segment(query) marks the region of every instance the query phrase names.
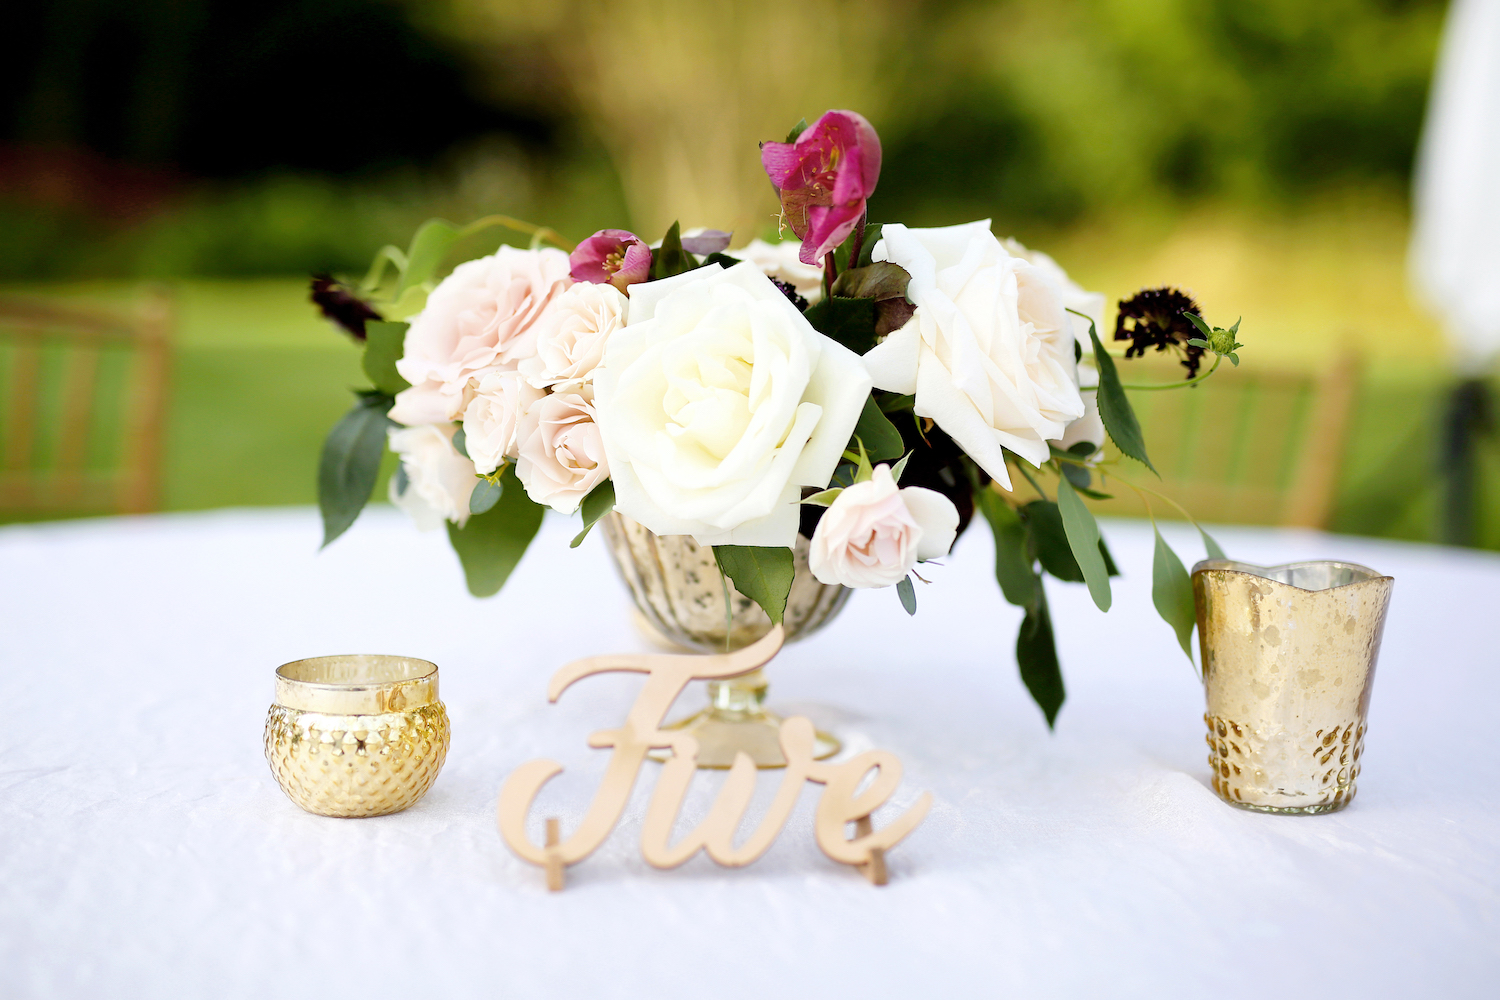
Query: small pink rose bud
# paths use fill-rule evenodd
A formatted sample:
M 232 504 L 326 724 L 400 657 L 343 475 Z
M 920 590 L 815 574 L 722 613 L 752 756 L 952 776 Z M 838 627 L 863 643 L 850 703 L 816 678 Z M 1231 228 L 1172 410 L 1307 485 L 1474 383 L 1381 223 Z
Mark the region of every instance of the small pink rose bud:
M 629 285 L 647 280 L 651 264 L 651 251 L 645 242 L 632 233 L 623 230 L 607 229 L 598 232 L 580 243 L 570 256 L 571 276 L 575 281 L 597 284 L 611 284 L 623 293 Z
M 864 117 L 852 111 L 829 110 L 792 143 L 766 142 L 761 145 L 763 166 L 780 195 L 785 219 L 802 242 L 799 260 L 816 265 L 847 238 L 866 211 L 866 199 L 875 191 L 883 155 L 877 133 Z

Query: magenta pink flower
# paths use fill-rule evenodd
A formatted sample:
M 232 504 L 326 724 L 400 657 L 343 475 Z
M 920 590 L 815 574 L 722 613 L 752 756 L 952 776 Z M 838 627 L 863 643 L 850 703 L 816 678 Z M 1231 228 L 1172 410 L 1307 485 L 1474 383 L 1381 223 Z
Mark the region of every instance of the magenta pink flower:
M 632 233 L 623 230 L 607 229 L 598 232 L 580 243 L 570 256 L 571 276 L 575 281 L 599 284 L 609 283 L 624 293 L 628 285 L 647 280 L 651 264 L 651 251 L 645 242 Z
M 785 219 L 803 243 L 799 256 L 803 263 L 817 264 L 848 237 L 865 212 L 866 201 L 876 188 L 881 164 L 881 146 L 875 130 L 863 116 L 851 111 L 830 109 L 791 143 L 766 142 L 761 145 L 763 166 L 780 195 Z

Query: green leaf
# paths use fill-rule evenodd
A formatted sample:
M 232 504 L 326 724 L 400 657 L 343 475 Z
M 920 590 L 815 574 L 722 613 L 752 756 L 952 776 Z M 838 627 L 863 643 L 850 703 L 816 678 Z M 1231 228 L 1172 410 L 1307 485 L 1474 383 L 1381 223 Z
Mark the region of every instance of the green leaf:
M 882 411 L 873 397 L 867 397 L 852 436 L 862 442 L 871 461 L 878 462 L 898 459 L 905 453 L 905 447 L 900 433 Z
M 882 412 L 889 414 L 897 412 L 913 410 L 915 398 L 914 394 L 896 395 L 882 392 L 879 402 Z
M 1121 575 L 1115 563 L 1104 539 L 1101 537 L 1099 543 L 1099 550 L 1109 576 L 1113 577 Z
M 896 586 L 897 593 L 903 607 L 910 616 L 914 616 L 917 608 L 915 590 L 910 576 L 905 576 Z
M 1043 712 L 1050 730 L 1054 725 L 1056 717 L 1065 699 L 1065 691 L 1058 658 L 1048 605 L 1043 590 L 1034 610 L 1028 610 L 1020 629 L 1016 644 L 1016 657 L 1022 680 L 1033 699 Z
M 908 451 L 892 468 L 892 476 L 895 482 L 899 484 L 901 480 L 908 461 L 913 453 Z
M 878 317 L 877 302 L 872 299 L 855 299 L 829 295 L 808 308 L 804 316 L 814 328 L 854 352 L 862 355 L 875 346 Z
M 381 322 L 367 321 L 366 326 L 367 337 L 362 362 L 364 371 L 377 390 L 391 397 L 410 387 L 410 383 L 396 371 L 395 363 L 403 356 L 404 340 L 409 324 L 402 322 Z
M 406 265 L 401 274 L 394 297 L 398 298 L 408 289 L 423 284 L 432 278 L 448 253 L 465 233 L 463 228 L 445 220 L 435 218 L 424 222 L 415 233 L 406 255 Z
M 797 139 L 810 125 L 804 117 L 791 129 L 786 138 L 785 142 L 789 144 L 794 143 Z
M 1094 324 L 1090 319 L 1090 331 L 1099 377 L 1097 399 L 1101 418 L 1107 432 L 1122 453 L 1141 462 L 1154 472 L 1156 471 L 1146 454 L 1144 440 L 1139 423 L 1120 381 L 1115 362 L 1099 339 Z
M 1208 558 L 1222 560 L 1227 560 L 1228 558 L 1224 551 L 1213 537 L 1207 533 L 1201 526 L 1198 526 L 1198 530 L 1203 541 Z
M 974 491 L 976 504 L 991 526 L 995 542 L 995 576 L 1008 603 L 1029 609 L 1035 606 L 1040 596 L 1040 583 L 1033 568 L 1033 561 L 1028 552 L 1026 528 L 1017 513 L 993 490 L 983 487 Z
M 515 474 L 513 465 L 505 469 L 502 480 L 503 489 L 497 503 L 484 513 L 472 515 L 462 529 L 450 522 L 447 526 L 449 539 L 463 566 L 469 592 L 476 597 L 491 596 L 500 590 L 541 525 L 544 508 L 530 501 Z
M 318 476 L 318 495 L 324 530 L 323 548 L 331 543 L 354 523 L 373 492 L 387 440 L 386 429 L 393 424 L 386 416 L 394 402 L 390 397 L 379 393 L 362 394 L 356 405 L 331 429 L 321 452 Z
M 859 260 L 855 263 L 859 267 L 866 267 L 873 263 L 872 256 L 874 247 L 882 239 L 883 224 L 879 223 L 866 224 Z
M 1160 616 L 1172 627 L 1185 654 L 1192 660 L 1191 639 L 1196 617 L 1191 581 L 1182 563 L 1153 525 L 1155 536 L 1152 597 L 1153 603 Z
M 570 548 L 577 548 L 589 533 L 592 527 L 603 517 L 613 509 L 615 502 L 615 489 L 612 480 L 606 479 L 595 486 L 580 504 L 580 511 L 583 521 L 583 528 L 570 544 Z
M 831 506 L 834 500 L 843 492 L 843 488 L 835 487 L 809 495 L 801 500 L 801 504 L 810 504 L 825 507 Z
M 1073 553 L 1058 505 L 1053 501 L 1037 500 L 1022 506 L 1020 512 L 1029 534 L 1036 557 L 1045 571 L 1057 579 L 1069 582 L 1085 582 L 1085 577 Z
M 498 480 L 486 478 L 481 478 L 476 484 L 470 498 L 469 507 L 471 515 L 483 514 L 493 508 L 499 501 L 503 493 L 503 484 Z
M 774 623 L 782 623 L 794 572 L 793 554 L 791 548 L 730 545 L 720 545 L 712 547 L 720 570 L 732 581 L 739 592 L 759 604 Z
M 470 458 L 466 446 L 466 433 L 464 427 L 461 425 L 455 429 L 451 439 L 451 443 L 456 452 L 466 458 Z
M 1212 338 L 1212 328 L 1199 316 L 1189 311 L 1185 311 L 1181 314 L 1190 321 L 1199 331 L 1204 339 L 1208 340 Z
M 905 269 L 891 262 L 878 262 L 866 266 L 843 271 L 833 283 L 832 290 L 834 295 L 854 299 L 863 298 L 884 299 L 905 296 L 911 276 Z
M 1112 602 L 1109 574 L 1100 549 L 1101 538 L 1097 523 L 1092 515 L 1067 479 L 1059 479 L 1057 503 L 1070 548 L 1083 575 L 1094 603 L 1101 611 L 1108 612 Z
M 649 274 L 651 280 L 657 280 L 694 269 L 700 265 L 694 257 L 682 248 L 679 222 L 674 222 L 665 235 L 659 248 L 652 251 L 652 261 Z
M 1088 490 L 1092 481 L 1090 473 L 1087 468 L 1067 462 L 1062 462 L 1058 464 L 1064 478 L 1072 485 L 1080 490 Z

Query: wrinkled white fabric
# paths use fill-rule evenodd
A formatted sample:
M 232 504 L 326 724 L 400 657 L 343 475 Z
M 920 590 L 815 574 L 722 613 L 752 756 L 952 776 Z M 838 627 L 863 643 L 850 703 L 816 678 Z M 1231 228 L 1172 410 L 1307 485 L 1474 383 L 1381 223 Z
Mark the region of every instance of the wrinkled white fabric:
M 1200 690 L 1170 631 L 1150 609 L 1152 532 L 1144 523 L 1103 523 L 1119 567 L 1113 611 L 1098 614 L 1082 585 L 1047 583 L 1069 696 L 1052 735 L 1024 693 L 1010 652 L 1020 616 L 997 592 L 988 530 L 966 532 L 910 620 L 891 591 L 860 592 L 826 630 L 789 647 L 769 666 L 770 704 L 840 735 L 849 753 L 885 747 L 905 764 L 896 809 L 930 789 L 936 801 L 926 822 L 889 856 L 891 883 L 881 890 L 823 856 L 812 839 L 813 785 L 769 854 L 748 869 L 723 869 L 700 857 L 672 873 L 650 869 L 639 856 L 640 821 L 659 772 L 645 769 L 619 829 L 551 895 L 539 870 L 512 857 L 495 830 L 496 793 L 521 762 L 547 756 L 566 766 L 540 800 L 530 828 L 539 842 L 546 815 L 571 832 L 595 791 L 608 751 L 587 749 L 588 734 L 619 725 L 642 683 L 638 675 L 591 677 L 548 705 L 547 680 L 570 659 L 644 648 L 599 532 L 571 551 L 577 520 L 553 515 L 498 598 L 471 599 L 445 537 L 414 532 L 404 516 L 378 505 L 321 554 L 319 517 L 312 507 L 106 520 L 0 528 L 0 695 L 8 711 L 0 753 L 0 996 L 30 999 L 339 996 L 686 998 L 914 997 L 1178 998 L 1299 996 L 1491 998 L 1500 970 L 1500 791 L 1487 777 L 1500 689 L 1489 610 L 1500 604 L 1500 557 L 1307 533 L 1225 529 L 1215 533 L 1231 555 L 1264 563 L 1322 557 L 1350 559 L 1395 575 L 1396 587 L 1373 696 L 1358 796 L 1346 811 L 1323 817 L 1272 817 L 1230 809 L 1208 790 Z M 293 807 L 272 781 L 260 743 L 276 665 L 299 657 L 353 651 L 404 653 L 436 661 L 454 735 L 448 762 L 427 797 L 404 814 L 365 820 L 322 819 Z M 705 815 L 723 774 L 696 778 L 678 835 Z M 1162 528 L 1187 563 L 1202 552 L 1191 529 Z M 779 774 L 761 773 L 751 821 L 766 807 Z

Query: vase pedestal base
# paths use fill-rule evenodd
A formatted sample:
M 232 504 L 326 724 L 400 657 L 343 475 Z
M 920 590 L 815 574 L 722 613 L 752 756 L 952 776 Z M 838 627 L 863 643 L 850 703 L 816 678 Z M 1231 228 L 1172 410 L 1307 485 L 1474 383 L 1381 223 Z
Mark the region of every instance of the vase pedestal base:
M 710 705 L 701 711 L 663 727 L 670 731 L 687 732 L 698 741 L 697 766 L 701 769 L 729 769 L 740 751 L 746 753 L 759 769 L 778 768 L 787 765 L 778 740 L 782 717 L 763 709 L 763 703 L 768 686 L 761 669 L 742 676 L 707 682 Z M 834 756 L 842 749 L 841 741 L 824 732 L 816 731 L 814 759 L 821 760 Z M 670 759 L 671 750 L 649 750 L 649 756 L 658 761 Z

